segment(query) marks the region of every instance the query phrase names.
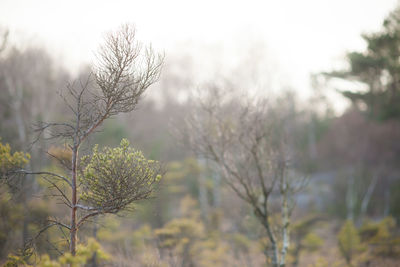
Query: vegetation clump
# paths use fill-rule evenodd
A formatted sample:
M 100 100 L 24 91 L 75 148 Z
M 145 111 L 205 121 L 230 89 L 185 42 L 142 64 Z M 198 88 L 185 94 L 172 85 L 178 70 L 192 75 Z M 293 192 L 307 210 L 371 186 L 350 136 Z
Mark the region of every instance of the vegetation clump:
M 126 207 L 135 201 L 149 198 L 155 186 L 161 179 L 161 167 L 158 161 L 151 160 L 147 160 L 141 152 L 129 147 L 129 140 L 123 139 L 120 144 L 120 147 L 114 148 L 105 147 L 100 152 L 97 145 L 94 147 L 91 155 L 83 157 L 81 163 L 84 167 L 80 179 L 83 191 L 81 199 L 91 207 L 88 209 L 101 211 L 105 213 L 114 213 Z

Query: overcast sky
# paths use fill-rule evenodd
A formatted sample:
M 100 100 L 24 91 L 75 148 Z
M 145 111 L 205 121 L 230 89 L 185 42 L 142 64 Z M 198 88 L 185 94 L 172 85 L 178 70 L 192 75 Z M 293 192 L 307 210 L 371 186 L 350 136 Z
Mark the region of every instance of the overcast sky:
M 261 65 L 278 66 L 290 83 L 300 91 L 307 91 L 310 73 L 328 70 L 341 65 L 346 51 L 363 49 L 365 45 L 360 37 L 361 33 L 379 30 L 385 16 L 395 7 L 397 0 L 299 0 L 262 1 L 208 0 L 197 1 L 181 0 L 148 0 L 144 1 L 128 0 L 80 0 L 59 1 L 55 0 L 0 0 L 0 26 L 10 28 L 13 40 L 23 47 L 32 43 L 45 46 L 58 60 L 60 64 L 76 72 L 84 62 L 89 62 L 104 33 L 115 28 L 122 23 L 130 22 L 136 25 L 140 39 L 147 42 L 152 42 L 155 47 L 166 52 L 167 57 L 171 54 L 179 54 L 181 49 L 194 55 L 193 64 L 209 66 L 203 62 L 225 61 L 217 68 L 229 68 L 229 64 L 239 64 L 235 57 L 246 57 L 246 53 L 254 53 L 251 48 L 269 51 Z M 201 51 L 201 47 L 216 47 L 217 53 L 207 55 L 207 51 Z M 268 62 L 268 58 L 276 63 Z

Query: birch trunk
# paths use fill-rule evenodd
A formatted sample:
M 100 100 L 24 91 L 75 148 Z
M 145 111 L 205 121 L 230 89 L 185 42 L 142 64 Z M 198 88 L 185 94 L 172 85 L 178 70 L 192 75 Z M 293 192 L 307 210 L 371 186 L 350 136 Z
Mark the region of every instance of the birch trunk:
M 372 178 L 371 182 L 370 182 L 366 193 L 365 194 L 361 204 L 360 211 L 360 220 L 361 218 L 360 224 L 363 221 L 366 215 L 367 211 L 372 195 L 373 192 L 377 184 L 378 179 L 378 175 L 374 175 Z
M 289 233 L 289 214 L 287 189 L 285 189 L 285 191 L 283 195 L 282 206 L 282 221 L 283 225 L 282 234 L 282 243 L 283 241 L 280 259 L 280 267 L 284 267 L 286 263 L 286 257 L 288 249 L 290 244 Z
M 272 266 L 275 267 L 279 267 L 279 250 L 278 246 L 277 241 L 269 223 L 268 218 L 268 216 L 263 216 L 259 213 L 259 217 L 263 225 L 267 232 L 268 238 L 271 243 L 271 250 L 267 247 L 265 248 L 264 253 L 266 257 L 271 259 Z

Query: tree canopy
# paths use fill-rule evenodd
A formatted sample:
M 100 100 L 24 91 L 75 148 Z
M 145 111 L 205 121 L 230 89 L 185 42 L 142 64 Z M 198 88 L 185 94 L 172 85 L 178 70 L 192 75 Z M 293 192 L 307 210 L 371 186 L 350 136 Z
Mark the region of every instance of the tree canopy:
M 364 110 L 373 118 L 379 120 L 395 119 L 400 119 L 400 21 L 400 7 L 389 14 L 389 16 L 384 20 L 382 30 L 374 33 L 363 34 L 362 37 L 368 45 L 364 51 L 354 51 L 347 54 L 347 60 L 349 64 L 348 69 L 324 73 L 328 78 L 338 78 L 360 83 L 366 86 L 367 90 L 361 89 L 356 91 L 352 90 L 346 90 L 340 91 L 344 96 L 352 101 L 355 105 Z

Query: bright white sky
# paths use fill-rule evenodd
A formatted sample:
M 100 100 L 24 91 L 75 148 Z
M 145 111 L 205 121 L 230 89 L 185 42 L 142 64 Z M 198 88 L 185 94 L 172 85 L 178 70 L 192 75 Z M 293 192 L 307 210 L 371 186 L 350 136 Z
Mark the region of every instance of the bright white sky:
M 309 90 L 309 73 L 331 69 L 342 64 L 345 52 L 364 48 L 364 43 L 360 37 L 361 33 L 379 30 L 385 16 L 395 7 L 397 0 L 267 0 L 260 1 L 210 0 L 195 1 L 185 0 L 109 0 L 71 0 L 67 1 L 47 0 L 0 0 L 0 26 L 9 28 L 14 39 L 21 47 L 33 43 L 47 47 L 59 61 L 73 72 L 77 72 L 82 63 L 89 62 L 104 33 L 115 28 L 122 23 L 134 23 L 138 30 L 139 38 L 146 42 L 152 42 L 155 47 L 165 51 L 167 57 L 171 54 L 188 53 L 193 54 L 193 62 L 205 71 L 210 69 L 210 62 L 219 66 L 211 69 L 230 68 L 235 64 L 240 65 L 240 61 L 248 54 L 258 55 L 256 49 L 267 50 L 268 56 L 263 55 L 257 64 L 273 66 L 283 72 L 286 79 L 299 91 L 305 93 Z

